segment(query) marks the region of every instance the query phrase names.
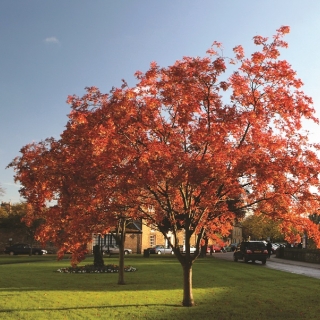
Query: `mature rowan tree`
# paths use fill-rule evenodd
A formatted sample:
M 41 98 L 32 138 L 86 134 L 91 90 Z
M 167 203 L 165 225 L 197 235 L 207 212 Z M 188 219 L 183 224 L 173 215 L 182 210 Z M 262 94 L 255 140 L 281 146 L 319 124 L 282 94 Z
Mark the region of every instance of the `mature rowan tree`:
M 22 194 L 33 204 L 34 212 L 40 212 L 46 200 L 58 199 L 58 207 L 49 211 L 48 222 L 41 232 L 42 237 L 51 233 L 57 242 L 63 234 L 64 245 L 72 242 L 77 237 L 79 251 L 92 232 L 102 232 L 110 226 L 111 212 L 125 213 L 126 217 L 143 218 L 145 222 L 158 228 L 168 240 L 183 269 L 183 306 L 193 306 L 192 279 L 192 264 L 198 256 L 203 236 L 227 235 L 235 218 L 246 209 L 280 222 L 282 231 L 290 238 L 293 224 L 298 232 L 307 232 L 320 247 L 320 230 L 306 216 L 319 207 L 319 196 L 310 190 L 313 186 L 319 192 L 319 145 L 309 144 L 307 134 L 301 130 L 301 123 L 305 118 L 317 123 L 311 99 L 301 91 L 302 82 L 286 61 L 280 59 L 280 48 L 288 47 L 281 37 L 290 31 L 288 27 L 281 27 L 271 42 L 260 36 L 254 37 L 254 42 L 261 49 L 246 58 L 242 46 L 234 48 L 235 58 L 230 60 L 218 55 L 220 44 L 215 42 L 205 58 L 185 57 L 171 66 L 162 69 L 154 62 L 146 73 L 136 72 L 138 83 L 132 88 L 124 82 L 121 88 L 114 89 L 107 95 L 100 93 L 97 88 L 89 88 L 83 97 L 71 96 L 68 100 L 72 108 L 69 122 L 59 141 L 51 140 L 29 147 L 28 153 L 39 148 L 41 152 L 26 160 L 35 164 L 26 169 L 23 163 L 26 153 L 11 164 L 17 170 L 16 177 L 24 187 Z M 178 239 L 179 232 L 185 233 L 186 255 L 180 253 Z M 197 251 L 190 255 L 190 240 L 195 234 L 197 238 Z M 227 80 L 224 75 L 229 61 L 235 70 Z M 30 179 L 36 167 L 38 181 Z

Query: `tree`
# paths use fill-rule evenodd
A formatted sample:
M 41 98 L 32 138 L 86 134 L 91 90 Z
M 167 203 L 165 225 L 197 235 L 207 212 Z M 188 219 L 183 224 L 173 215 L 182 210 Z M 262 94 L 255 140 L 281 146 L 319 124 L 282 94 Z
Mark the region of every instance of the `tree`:
M 4 195 L 5 191 L 4 190 L 1 186 L 1 183 L 0 186 L 0 197 Z
M 280 222 L 280 228 L 288 237 L 292 237 L 292 225 L 298 231 L 307 232 L 320 247 L 320 230 L 305 216 L 319 207 L 319 196 L 309 190 L 313 185 L 319 192 L 319 176 L 320 162 L 317 156 L 319 145 L 309 143 L 307 134 L 301 130 L 302 119 L 308 119 L 317 123 L 311 99 L 301 91 L 302 82 L 286 61 L 280 59 L 280 49 L 288 45 L 281 38 L 290 31 L 288 27 L 281 27 L 271 41 L 261 36 L 254 36 L 254 43 L 262 48 L 247 58 L 241 46 L 234 47 L 235 58 L 230 60 L 218 54 L 220 44 L 215 42 L 205 58 L 185 57 L 171 66 L 162 69 L 154 62 L 146 73 L 136 72 L 138 83 L 131 88 L 124 81 L 121 88 L 114 88 L 109 95 L 103 94 L 95 87 L 88 88 L 84 97 L 71 96 L 68 100 L 72 109 L 66 129 L 58 141 L 50 139 L 40 143 L 27 146 L 11 164 L 16 170 L 16 178 L 24 187 L 21 194 L 33 205 L 34 211 L 30 218 L 41 215 L 46 201 L 57 199 L 57 207 L 46 212 L 47 223 L 39 234 L 44 237 L 52 237 L 58 242 L 62 233 L 63 243 L 71 244 L 80 253 L 82 245 L 92 232 L 102 232 L 125 207 L 126 217 L 141 218 L 148 224 L 157 227 L 167 239 L 183 269 L 183 306 L 193 306 L 192 279 L 192 265 L 198 256 L 205 237 L 227 236 L 234 220 L 248 210 Z M 186 254 L 182 255 L 179 249 L 178 236 L 182 231 L 185 235 Z M 228 61 L 235 70 L 227 80 L 224 76 Z M 190 240 L 195 234 L 197 251 L 190 255 Z M 76 262 L 81 258 L 80 254 L 72 261 Z
M 20 151 L 22 155 L 19 159 L 14 160 L 12 164 L 19 172 L 18 176 L 24 184 L 19 193 L 31 204 L 26 221 L 30 224 L 37 219 L 46 219 L 46 224 L 38 228 L 37 239 L 43 241 L 52 241 L 58 248 L 58 258 L 62 258 L 65 252 L 72 252 L 71 262 L 73 266 L 85 258 L 86 244 L 92 240 L 92 234 L 97 233 L 103 234 L 107 233 L 116 226 L 116 239 L 122 253 L 125 241 L 125 228 L 130 212 L 129 208 L 124 206 L 124 194 L 120 198 L 112 188 L 112 176 L 108 174 L 107 166 L 104 173 L 103 165 L 95 168 L 90 149 L 84 150 L 88 146 L 80 146 L 86 134 L 77 127 L 74 133 L 70 125 L 62 135 L 62 140 L 56 141 L 51 138 L 40 142 L 26 145 Z M 124 255 L 120 253 L 119 262 L 119 273 L 118 284 L 124 284 Z M 47 207 L 46 203 L 54 201 L 54 205 Z
M 127 217 L 124 215 L 118 217 L 117 222 L 116 233 L 115 231 L 114 235 L 116 239 L 116 242 L 119 246 L 119 269 L 118 280 L 118 284 L 125 284 L 124 275 L 124 254 L 125 242 L 126 228 L 128 221 Z
M 45 221 L 42 219 L 36 219 L 31 221 L 27 218 L 28 222 L 24 221 L 27 215 L 27 204 L 22 202 L 13 204 L 9 203 L 2 203 L 0 213 L 0 227 L 5 229 L 14 231 L 21 236 L 26 236 L 31 246 L 30 251 L 30 255 L 32 255 L 32 247 L 34 240 L 35 234 L 40 225 Z
M 249 215 L 242 223 L 242 234 L 245 239 L 251 238 L 253 240 L 260 240 L 270 238 L 274 242 L 283 242 L 285 234 L 284 236 L 281 232 L 280 223 L 281 222 L 272 220 L 264 215 Z

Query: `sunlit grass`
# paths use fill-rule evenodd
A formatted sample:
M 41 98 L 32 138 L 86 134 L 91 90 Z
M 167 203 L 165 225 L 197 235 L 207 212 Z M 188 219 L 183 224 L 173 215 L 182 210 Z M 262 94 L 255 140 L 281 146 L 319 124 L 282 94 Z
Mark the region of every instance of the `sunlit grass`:
M 56 272 L 57 268 L 69 266 L 69 260 L 56 261 L 53 256 L 39 257 L 0 257 L 0 319 L 165 319 L 313 319 L 317 319 L 320 312 L 318 300 L 320 289 L 320 280 L 265 268 L 260 264 L 235 263 L 210 257 L 196 260 L 193 269 L 193 292 L 196 306 L 191 308 L 182 307 L 182 268 L 174 256 L 152 256 L 148 258 L 133 255 L 126 258 L 126 265 L 131 265 L 137 268 L 136 272 L 125 273 L 126 285 L 117 285 L 118 275 L 113 273 L 95 274 L 69 274 Z M 105 263 L 117 263 L 117 257 L 105 258 Z M 92 263 L 92 259 L 88 258 L 82 265 Z

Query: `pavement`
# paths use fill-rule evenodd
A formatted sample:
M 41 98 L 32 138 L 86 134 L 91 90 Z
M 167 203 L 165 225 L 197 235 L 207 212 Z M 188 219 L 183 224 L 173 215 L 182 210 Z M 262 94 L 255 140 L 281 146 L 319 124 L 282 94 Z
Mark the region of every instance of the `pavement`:
M 272 256 L 268 259 L 265 267 L 291 273 L 302 275 L 315 278 L 320 279 L 320 264 L 304 262 L 278 258 L 274 255 L 270 255 Z M 213 256 L 217 258 L 232 261 L 233 259 L 233 252 L 228 252 L 226 253 L 214 253 Z
M 278 263 L 282 263 L 283 264 L 299 266 L 311 268 L 318 269 L 320 270 L 320 264 L 314 263 L 305 262 L 299 261 L 291 260 L 280 258 L 278 258 L 272 255 L 270 259 L 267 260 L 267 262 L 270 261 Z
M 267 268 L 269 268 L 279 270 L 286 272 L 302 275 L 318 279 L 320 279 L 320 264 L 297 261 L 285 259 L 281 259 L 273 256 L 271 256 L 271 258 L 267 260 L 267 265 L 266 263 Z

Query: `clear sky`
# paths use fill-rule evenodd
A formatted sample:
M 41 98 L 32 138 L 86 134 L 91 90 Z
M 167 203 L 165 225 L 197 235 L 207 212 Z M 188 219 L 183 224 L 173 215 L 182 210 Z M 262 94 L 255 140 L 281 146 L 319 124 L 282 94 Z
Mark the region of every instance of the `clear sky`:
M 151 61 L 156 61 L 161 66 L 168 66 L 184 56 L 204 56 L 206 51 L 215 40 L 223 43 L 226 53 L 230 53 L 234 46 L 241 44 L 249 54 L 253 50 L 252 37 L 256 35 L 272 36 L 281 25 L 291 26 L 291 32 L 285 39 L 289 44 L 289 49 L 283 51 L 282 57 L 289 61 L 305 84 L 304 92 L 313 98 L 318 117 L 320 113 L 320 58 L 320 0 L 224 0 L 61 0 L 0 0 L 0 185 L 6 190 L 0 201 L 20 202 L 19 185 L 14 183 L 13 170 L 5 168 L 19 152 L 22 146 L 34 141 L 40 141 L 51 136 L 58 139 L 68 120 L 69 107 L 66 103 L 67 96 L 75 94 L 82 96 L 86 86 L 98 86 L 102 92 L 109 92 L 112 86 L 121 86 L 121 79 L 125 79 L 130 85 L 134 85 L 135 81 L 133 75 L 136 70 L 146 71 Z M 320 141 L 319 128 L 311 127 L 313 141 Z

